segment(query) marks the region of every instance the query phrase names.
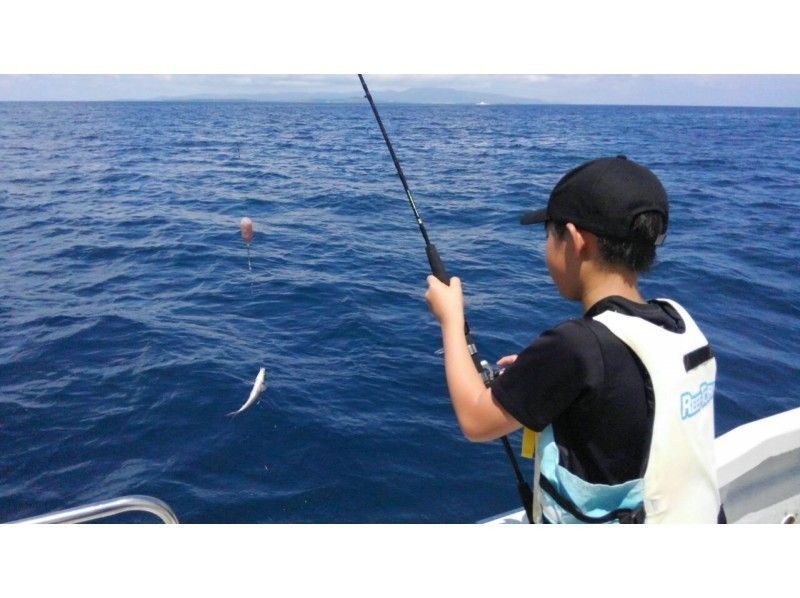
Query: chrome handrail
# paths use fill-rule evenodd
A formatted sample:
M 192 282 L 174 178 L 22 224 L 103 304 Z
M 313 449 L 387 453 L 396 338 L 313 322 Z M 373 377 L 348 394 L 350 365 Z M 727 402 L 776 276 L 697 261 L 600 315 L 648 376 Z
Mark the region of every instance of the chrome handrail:
M 10 522 L 16 524 L 26 523 L 35 524 L 80 523 L 108 517 L 125 512 L 134 511 L 148 512 L 159 517 L 165 524 L 179 524 L 178 518 L 167 504 L 157 498 L 140 495 L 131 495 L 81 506 L 47 514 Z

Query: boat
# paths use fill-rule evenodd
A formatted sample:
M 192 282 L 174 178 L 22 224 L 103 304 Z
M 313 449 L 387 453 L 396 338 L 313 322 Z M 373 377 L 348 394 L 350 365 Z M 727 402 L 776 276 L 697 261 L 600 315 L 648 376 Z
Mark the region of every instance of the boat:
M 15 524 L 69 524 L 89 522 L 108 518 L 122 513 L 133 512 L 143 512 L 152 514 L 166 524 L 178 524 L 179 520 L 169 505 L 155 497 L 140 495 L 130 495 L 97 502 L 20 520 L 9 522 Z
M 716 438 L 715 447 L 719 488 L 728 523 L 796 523 L 800 512 L 800 407 L 751 422 L 738 427 Z M 477 522 L 483 524 L 506 524 L 529 523 L 523 508 L 492 516 Z

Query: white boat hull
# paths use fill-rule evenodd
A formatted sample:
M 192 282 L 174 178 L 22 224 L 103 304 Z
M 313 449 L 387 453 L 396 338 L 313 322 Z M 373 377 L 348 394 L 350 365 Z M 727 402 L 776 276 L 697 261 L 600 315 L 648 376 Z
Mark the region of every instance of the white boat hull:
M 717 438 L 715 444 L 720 493 L 726 514 L 729 523 L 795 523 L 800 512 L 800 407 L 792 410 L 743 425 Z M 492 524 L 527 523 L 528 519 L 523 510 L 519 509 L 497 515 L 478 522 Z

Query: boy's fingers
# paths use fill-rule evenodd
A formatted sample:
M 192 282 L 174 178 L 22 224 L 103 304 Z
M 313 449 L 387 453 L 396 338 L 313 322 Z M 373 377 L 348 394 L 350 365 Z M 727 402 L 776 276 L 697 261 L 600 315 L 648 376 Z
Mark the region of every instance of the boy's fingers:
M 426 277 L 429 288 L 438 285 L 448 286 L 452 288 L 454 287 L 460 290 L 462 287 L 460 278 L 456 277 L 452 277 L 450 280 L 449 285 L 445 285 L 445 283 L 441 282 L 438 278 L 431 274 Z
M 513 354 L 511 355 L 505 356 L 501 358 L 497 361 L 497 365 L 502 366 L 506 366 L 511 364 L 515 362 L 517 358 L 517 354 Z

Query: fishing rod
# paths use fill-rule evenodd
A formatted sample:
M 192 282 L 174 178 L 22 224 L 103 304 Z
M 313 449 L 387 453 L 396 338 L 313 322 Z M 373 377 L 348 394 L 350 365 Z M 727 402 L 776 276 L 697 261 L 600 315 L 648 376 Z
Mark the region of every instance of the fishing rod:
M 405 176 L 364 78 L 360 73 L 358 76 L 388 149 L 425 243 L 426 252 L 432 274 L 443 283 L 449 286 L 450 278 L 435 246 L 430 240 L 423 222 L 415 203 Z M 517 484 L 517 489 L 529 522 L 533 523 L 532 510 L 532 492 L 530 487 L 526 482 L 520 470 L 507 436 L 502 436 L 503 446 L 513 468 Z M 490 386 L 495 374 L 488 362 L 480 358 L 465 315 L 465 336 L 470 356 L 486 387 Z

